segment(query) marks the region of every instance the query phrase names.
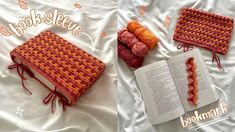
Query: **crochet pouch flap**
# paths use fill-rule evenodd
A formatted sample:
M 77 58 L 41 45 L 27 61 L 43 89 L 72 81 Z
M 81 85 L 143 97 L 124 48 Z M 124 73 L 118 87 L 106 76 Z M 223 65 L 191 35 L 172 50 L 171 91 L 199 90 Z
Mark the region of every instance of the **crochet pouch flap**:
M 175 40 L 182 43 L 181 45 L 178 45 L 178 49 L 182 47 L 187 50 L 189 46 L 197 46 L 208 49 L 209 50 L 213 53 L 213 60 L 218 58 L 215 54 L 215 53 L 219 53 L 224 55 L 228 52 L 229 43 L 232 33 L 234 20 L 231 18 L 200 10 L 188 8 L 183 8 L 180 13 L 180 16 L 176 25 L 176 26 L 173 38 Z

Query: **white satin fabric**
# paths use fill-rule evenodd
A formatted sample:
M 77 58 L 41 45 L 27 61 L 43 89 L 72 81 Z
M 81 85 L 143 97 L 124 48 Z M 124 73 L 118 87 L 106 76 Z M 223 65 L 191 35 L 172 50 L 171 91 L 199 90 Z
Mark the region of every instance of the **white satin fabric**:
M 117 121 L 116 88 L 117 84 L 116 59 L 116 32 L 117 4 L 116 0 L 104 0 L 100 1 L 96 0 L 78 0 L 74 1 L 60 0 L 46 0 L 42 1 L 30 0 L 26 0 L 28 6 L 27 10 L 20 8 L 16 0 L 10 1 L 0 1 L 0 24 L 7 28 L 9 31 L 8 23 L 16 24 L 21 20 L 29 16 L 30 9 L 34 9 L 43 16 L 46 11 L 51 11 L 56 8 L 61 13 L 66 16 L 69 16 L 73 22 L 83 26 L 83 31 L 77 37 L 72 35 L 71 31 L 42 23 L 34 27 L 28 27 L 22 37 L 17 37 L 16 35 L 6 36 L 0 35 L 1 44 L 0 45 L 0 90 L 0 131 L 8 132 L 31 131 L 58 131 L 81 132 L 111 132 L 117 130 Z M 9 55 L 10 51 L 30 38 L 36 35 L 46 29 L 51 30 L 65 39 L 105 62 L 106 68 L 103 74 L 84 96 L 82 96 L 76 104 L 70 107 L 67 107 L 64 113 L 61 106 L 57 98 L 55 105 L 55 113 L 51 114 L 51 106 L 42 104 L 42 99 L 49 93 L 45 88 L 34 80 L 29 78 L 25 81 L 25 85 L 30 89 L 33 94 L 31 96 L 26 94 L 22 87 L 20 78 L 15 70 L 8 70 L 7 68 L 12 62 Z M 82 8 L 75 8 L 74 3 L 79 3 Z
M 226 70 L 223 72 L 218 69 L 216 63 L 212 63 L 211 52 L 204 49 L 199 49 L 202 53 L 211 76 L 215 85 L 223 90 L 229 98 L 228 100 L 229 110 L 228 115 L 229 119 L 222 121 L 197 129 L 183 128 L 180 122 L 179 118 L 159 125 L 151 125 L 147 116 L 144 104 L 143 102 L 134 77 L 133 71 L 129 69 L 127 65 L 119 58 L 117 67 L 118 71 L 118 114 L 119 132 L 173 132 L 196 131 L 217 132 L 221 131 L 226 132 L 230 132 L 235 131 L 235 100 L 234 96 L 235 88 L 235 79 L 234 75 L 235 69 L 235 36 L 234 29 L 227 56 L 219 55 L 223 68 Z M 118 0 L 118 30 L 119 30 L 127 25 L 128 21 L 133 20 L 137 20 L 152 31 L 159 39 L 159 43 L 158 48 L 152 49 L 145 58 L 144 65 L 146 65 L 176 55 L 182 51 L 176 48 L 178 43 L 172 40 L 172 38 L 178 15 L 179 10 L 183 7 L 190 7 L 207 11 L 215 12 L 222 15 L 233 17 L 235 17 L 235 0 L 170 0 Z M 164 27 L 164 22 L 167 15 L 170 19 L 169 27 Z M 218 90 L 220 97 L 220 101 L 225 101 L 225 96 L 222 92 Z M 142 9 L 146 10 L 142 16 L 140 11 Z M 143 8 L 144 5 L 147 8 Z

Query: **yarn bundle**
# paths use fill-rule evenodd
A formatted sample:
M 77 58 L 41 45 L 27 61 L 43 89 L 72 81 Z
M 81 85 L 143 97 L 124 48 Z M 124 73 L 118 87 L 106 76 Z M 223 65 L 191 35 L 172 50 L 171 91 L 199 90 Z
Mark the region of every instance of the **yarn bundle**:
M 118 56 L 124 60 L 128 66 L 132 67 L 133 68 L 137 68 L 141 66 L 144 60 L 144 58 L 143 57 L 139 57 L 132 53 L 130 49 L 126 47 L 121 43 L 119 41 L 118 46 Z
M 142 66 L 144 59 L 144 55 L 145 57 L 148 53 L 148 49 L 152 49 L 157 46 L 158 41 L 157 37 L 149 30 L 135 21 L 133 21 L 128 23 L 127 28 L 123 29 L 118 32 L 118 41 L 119 39 L 118 46 L 118 56 L 124 60 L 129 67 L 136 68 Z

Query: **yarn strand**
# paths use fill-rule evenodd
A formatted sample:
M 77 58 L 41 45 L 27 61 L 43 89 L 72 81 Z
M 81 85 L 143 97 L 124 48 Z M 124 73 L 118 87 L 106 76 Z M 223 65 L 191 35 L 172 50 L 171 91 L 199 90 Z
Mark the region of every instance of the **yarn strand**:
M 18 63 L 13 57 L 12 59 L 15 64 L 13 64 L 9 66 L 8 65 L 8 69 L 15 69 L 16 67 L 17 72 L 21 79 L 22 86 L 31 96 L 32 94 L 32 92 L 25 86 L 24 82 L 27 78 L 23 75 L 25 75 L 25 71 L 28 75 L 28 76 L 34 79 L 44 86 L 44 87 L 50 91 L 48 95 L 43 99 L 43 103 L 46 104 L 48 104 L 52 99 L 51 106 L 51 110 L 53 114 L 54 112 L 54 102 L 56 97 L 58 97 L 60 102 L 61 102 L 63 109 L 64 112 L 65 110 L 65 105 L 69 105 L 69 103 L 67 99 L 68 98 L 65 98 L 62 94 L 58 93 L 56 89 L 57 89 L 56 86 L 54 90 L 51 90 L 49 87 L 36 77 L 32 71 L 22 63 Z
M 220 59 L 218 55 L 217 56 L 215 51 L 212 51 L 212 61 L 213 63 L 215 59 L 215 62 L 216 60 L 217 66 L 219 69 L 224 71 L 223 67 L 221 65 Z

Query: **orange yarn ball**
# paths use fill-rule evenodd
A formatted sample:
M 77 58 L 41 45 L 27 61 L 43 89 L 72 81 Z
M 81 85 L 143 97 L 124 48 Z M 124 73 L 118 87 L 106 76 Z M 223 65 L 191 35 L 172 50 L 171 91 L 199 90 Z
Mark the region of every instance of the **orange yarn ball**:
M 156 46 L 158 42 L 158 38 L 149 30 L 140 24 L 136 21 L 132 21 L 128 23 L 127 27 L 128 31 L 132 33 L 141 41 L 145 44 L 146 44 L 149 49 L 153 49 L 155 46 L 156 48 Z

